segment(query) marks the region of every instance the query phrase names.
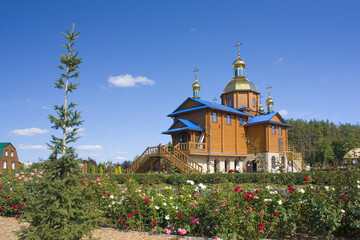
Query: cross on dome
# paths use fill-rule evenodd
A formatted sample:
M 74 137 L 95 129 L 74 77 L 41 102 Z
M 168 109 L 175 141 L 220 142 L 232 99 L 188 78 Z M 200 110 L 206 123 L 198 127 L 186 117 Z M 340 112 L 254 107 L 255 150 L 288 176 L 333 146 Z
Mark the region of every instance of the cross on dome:
M 238 43 L 234 46 L 237 47 L 238 47 L 238 55 L 240 58 L 240 46 L 244 44 L 240 43 L 240 41 L 238 41 Z

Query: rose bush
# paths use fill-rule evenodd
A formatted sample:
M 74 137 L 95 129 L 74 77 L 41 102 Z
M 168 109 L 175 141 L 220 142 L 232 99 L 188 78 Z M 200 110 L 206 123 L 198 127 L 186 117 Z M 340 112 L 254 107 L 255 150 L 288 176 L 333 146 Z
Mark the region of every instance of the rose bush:
M 178 185 L 168 185 L 160 188 L 145 182 L 141 184 L 130 178 L 123 184 L 118 184 L 112 176 L 105 175 L 101 177 L 89 178 L 85 175 L 81 180 L 84 187 L 91 189 L 94 197 L 93 207 L 104 214 L 104 224 L 120 229 L 128 229 L 178 235 L 207 236 L 219 239 L 255 239 L 306 236 L 325 238 L 336 237 L 355 237 L 360 235 L 360 172 L 346 172 L 330 172 L 327 177 L 317 177 L 316 173 L 311 173 L 303 179 L 303 183 L 299 185 L 278 186 L 265 184 L 254 187 L 256 185 L 235 185 L 226 181 L 216 185 L 207 185 L 191 180 L 184 180 Z M 36 180 L 42 176 L 39 172 L 20 172 L 0 175 L 0 216 L 26 217 L 26 211 L 32 211 L 26 207 L 26 200 L 30 195 L 24 187 L 24 183 L 36 184 Z

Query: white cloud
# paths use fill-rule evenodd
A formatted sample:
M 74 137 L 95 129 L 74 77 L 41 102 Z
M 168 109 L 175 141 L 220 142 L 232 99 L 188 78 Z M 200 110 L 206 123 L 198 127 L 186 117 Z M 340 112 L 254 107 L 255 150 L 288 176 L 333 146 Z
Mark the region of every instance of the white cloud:
M 99 145 L 84 145 L 76 147 L 76 149 L 80 150 L 89 151 L 103 151 L 103 147 Z
M 281 57 L 274 63 L 277 64 L 281 63 L 284 59 L 285 58 Z
M 26 129 L 17 129 L 13 130 L 10 134 L 12 135 L 19 136 L 23 136 L 32 137 L 30 136 L 45 134 L 49 132 L 47 129 L 32 128 L 28 128 Z
M 127 152 L 123 151 L 117 151 L 117 154 L 127 154 Z
M 48 148 L 46 146 L 42 145 L 26 145 L 20 144 L 19 147 L 19 149 L 26 150 L 48 150 Z
M 139 85 L 149 85 L 151 86 L 155 84 L 155 81 L 152 80 L 142 76 L 134 77 L 133 76 L 129 74 L 125 74 L 125 75 L 114 76 L 110 76 L 108 80 L 108 81 L 110 84 L 110 86 L 121 87 L 125 88 L 126 87 L 139 87 Z
M 288 115 L 288 111 L 284 109 L 280 110 L 279 111 L 280 115 L 284 116 L 282 117 L 287 117 Z
M 127 158 L 123 157 L 116 157 L 116 160 L 129 160 Z

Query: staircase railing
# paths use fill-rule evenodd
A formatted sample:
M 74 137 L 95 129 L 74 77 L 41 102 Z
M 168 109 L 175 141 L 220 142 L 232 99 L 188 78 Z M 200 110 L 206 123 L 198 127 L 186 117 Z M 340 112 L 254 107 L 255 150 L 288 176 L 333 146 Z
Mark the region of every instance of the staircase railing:
M 137 158 L 127 170 L 127 173 L 131 173 L 135 171 L 146 159 L 149 155 L 150 153 L 150 149 L 155 148 L 153 147 L 147 147 L 145 151 Z
M 168 149 L 166 145 L 165 146 L 161 146 L 160 150 L 161 156 L 161 157 L 166 158 L 164 159 L 168 161 L 172 164 L 182 172 L 189 173 L 191 172 L 191 168 L 184 162 L 180 159 L 168 151 Z
M 180 149 L 180 143 L 178 143 L 174 148 L 173 153 L 174 155 L 191 168 L 193 171 L 203 173 L 202 166 L 200 165 L 192 159 L 187 155 L 183 153 Z

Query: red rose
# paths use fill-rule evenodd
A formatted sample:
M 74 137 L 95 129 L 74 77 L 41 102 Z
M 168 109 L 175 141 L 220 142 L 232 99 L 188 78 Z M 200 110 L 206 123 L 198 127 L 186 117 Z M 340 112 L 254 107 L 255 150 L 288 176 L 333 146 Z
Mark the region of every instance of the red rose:
M 158 223 L 155 221 L 153 221 L 153 225 L 156 225 Z
M 253 197 L 252 195 L 251 200 L 254 200 L 254 196 Z
M 344 200 L 346 198 L 343 196 L 339 197 Z
M 149 203 L 149 199 L 145 199 L 145 202 L 148 203 Z
M 348 215 L 345 211 L 344 215 L 347 216 Z
M 273 214 L 275 217 L 279 215 L 277 214 L 279 213 L 275 212 Z
M 124 225 L 127 227 L 129 227 L 129 224 Z
M 131 214 L 127 214 L 127 218 L 131 218 Z
M 134 211 L 133 212 L 134 215 L 138 213 L 137 212 L 136 210 Z
M 233 191 L 237 192 L 241 189 L 240 188 L 239 186 L 233 189 L 235 190 Z
M 256 188 L 255 193 L 257 193 L 258 195 L 259 192 Z
M 262 227 L 258 227 L 258 231 L 262 231 L 263 228 Z
M 124 222 L 124 219 L 122 218 L 120 218 L 120 222 Z
M 181 217 L 183 215 L 180 211 L 180 213 L 178 213 L 178 217 Z
M 305 177 L 304 180 L 308 182 L 310 179 L 307 177 Z
M 265 224 L 264 223 L 260 223 L 260 226 L 263 227 L 264 227 Z
M 247 194 L 245 198 L 247 199 L 245 200 L 248 200 L 250 199 L 250 196 L 248 195 Z

